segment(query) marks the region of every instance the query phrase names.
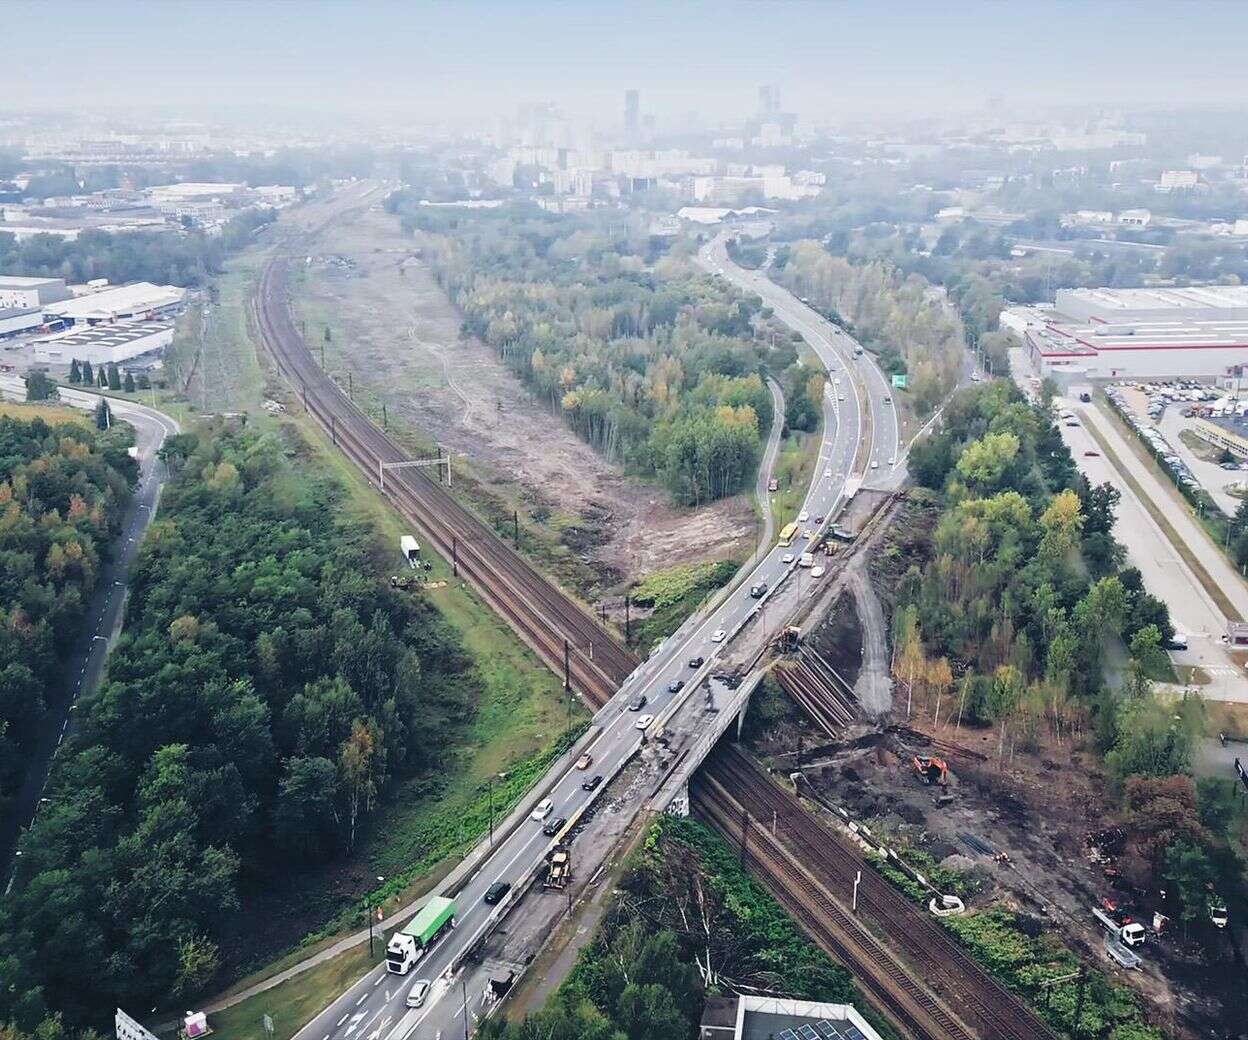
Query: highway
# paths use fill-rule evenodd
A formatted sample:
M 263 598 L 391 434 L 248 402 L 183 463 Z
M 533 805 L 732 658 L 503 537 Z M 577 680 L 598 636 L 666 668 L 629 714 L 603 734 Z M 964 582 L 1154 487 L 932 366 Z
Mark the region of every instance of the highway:
M 454 970 L 457 960 L 496 917 L 510 910 L 509 897 L 495 908 L 483 902 L 486 890 L 499 881 L 519 886 L 541 862 L 553 839 L 542 833 L 543 821 L 527 818 L 509 833 L 496 833 L 494 847 L 454 895 L 457 903 L 456 926 L 404 977 L 387 973 L 384 965 L 367 973 L 295 1035 L 301 1040 L 409 1040 L 414 1037 L 453 1036 L 464 1030 L 463 999 Z M 625 681 L 616 695 L 596 714 L 591 766 L 583 771 L 571 766 L 546 777 L 539 786 L 554 805 L 547 819 L 570 818 L 603 792 L 605 783 L 590 793 L 582 788 L 583 781 L 597 775 L 610 778 L 640 747 L 647 715 L 653 717 L 648 729 L 652 735 L 716 667 L 718 655 L 737 631 L 760 607 L 750 587 L 763 582 L 772 591 L 791 570 L 808 543 L 803 536 L 790 547 L 767 547 L 743 581 L 710 612 L 661 645 Z M 786 321 L 793 321 L 830 371 L 839 372 L 844 393 L 827 393 L 824 431 L 816 473 L 803 507 L 808 520 L 801 524 L 817 537 L 863 476 L 866 468 L 853 469 L 867 428 L 884 431 L 873 438 L 873 450 L 887 461 L 898 452 L 895 418 L 878 390 L 884 379 L 870 364 L 852 360 L 853 339 L 819 328 L 820 320 L 778 286 L 768 291 L 769 302 Z M 408 992 L 419 978 L 435 983 L 423 1007 L 408 1010 L 405 1003 Z M 871 407 L 872 422 L 864 423 L 863 400 Z M 633 712 L 627 706 L 640 697 L 645 705 Z M 466 996 L 475 1005 L 479 994 Z

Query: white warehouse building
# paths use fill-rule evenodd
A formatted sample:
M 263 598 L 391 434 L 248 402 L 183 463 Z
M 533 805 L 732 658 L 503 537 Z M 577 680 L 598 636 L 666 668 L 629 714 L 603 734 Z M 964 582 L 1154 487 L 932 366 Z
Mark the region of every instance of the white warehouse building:
M 159 286 L 144 281 L 127 285 L 107 288 L 45 307 L 45 313 L 77 325 L 91 325 L 130 319 L 155 317 L 169 314 L 181 306 L 186 296 L 186 290 L 175 286 Z
M 1002 312 L 1001 327 L 1015 332 L 1023 342 L 1035 370 L 1042 375 L 1071 375 L 1096 379 L 1131 378 L 1179 378 L 1230 379 L 1248 367 L 1248 286 L 1214 286 L 1210 287 L 1127 289 L 1092 288 L 1058 290 L 1053 311 L 1030 308 L 1012 308 Z
M 173 340 L 174 323 L 162 321 L 125 321 L 80 329 L 36 340 L 34 347 L 34 359 L 36 363 L 69 366 L 74 359 L 90 362 L 94 367 L 103 364 L 120 364 L 146 354 L 165 350 Z

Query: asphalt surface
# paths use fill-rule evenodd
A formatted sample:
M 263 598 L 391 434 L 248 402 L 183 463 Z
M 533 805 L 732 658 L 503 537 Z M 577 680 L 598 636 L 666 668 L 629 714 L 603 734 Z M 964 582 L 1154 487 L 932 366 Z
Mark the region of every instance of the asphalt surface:
M 1248 701 L 1248 675 L 1236 663 L 1223 639 L 1228 618 L 1130 485 L 1088 430 L 1092 428 L 1103 437 L 1124 466 L 1129 467 L 1131 476 L 1236 608 L 1248 618 L 1248 590 L 1229 562 L 1152 472 L 1140 462 L 1121 434 L 1095 405 L 1065 400 L 1078 419 L 1079 426 L 1059 425 L 1059 429 L 1079 468 L 1093 485 L 1108 482 L 1120 491 L 1114 534 L 1126 547 L 1130 562 L 1140 569 L 1146 588 L 1166 601 L 1174 627 L 1188 635 L 1189 649 L 1170 653 L 1175 664 L 1197 666 L 1207 673 L 1210 681 L 1199 688 L 1201 695 L 1211 700 Z
M 166 437 L 179 431 L 175 421 L 156 410 L 110 398 L 114 417 L 135 426 L 141 478 L 124 516 L 120 532 L 113 544 L 112 559 L 103 565 L 82 623 L 81 634 L 62 666 L 57 687 L 49 693 L 45 726 L 11 815 L 0 826 L 0 868 L 7 872 L 5 892 L 12 882 L 17 840 L 35 818 L 51 765 L 72 724 L 73 705 L 80 696 L 95 689 L 103 675 L 108 651 L 121 627 L 128 575 L 145 529 L 153 518 L 167 473 L 157 454 Z M 98 395 L 74 390 L 62 390 L 62 401 L 73 406 L 93 411 Z
M 480 994 L 464 994 L 450 972 L 457 958 L 510 907 L 506 901 L 495 908 L 482 902 L 487 889 L 498 881 L 518 885 L 541 863 L 553 839 L 542 834 L 543 821 L 528 818 L 509 834 L 496 834 L 494 849 L 456 894 L 456 925 L 404 976 L 389 974 L 383 964 L 356 982 L 296 1035 L 302 1040 L 405 1040 L 456 1036 L 464 1030 L 464 1004 L 479 1006 Z M 646 715 L 659 716 L 650 729 L 659 727 L 713 668 L 718 654 L 760 607 L 749 588 L 763 581 L 773 590 L 808 543 L 800 537 L 791 547 L 768 548 L 738 588 L 706 616 L 667 640 L 627 679 L 616 696 L 594 718 L 600 731 L 591 748 L 593 762 L 586 771 L 571 767 L 542 781 L 553 807 L 547 819 L 571 817 L 602 792 L 584 792 L 581 782 L 595 775 L 612 776 L 640 747 Z M 899 453 L 896 418 L 882 398 L 888 394 L 883 377 L 866 356 L 856 361 L 851 356 L 856 343 L 776 285 L 756 286 L 749 280 L 744 287 L 760 291 L 781 318 L 803 334 L 845 391 L 826 395 L 824 435 L 815 477 L 803 507 L 810 519 L 801 526 L 814 530 L 847 499 L 847 483 L 864 475 L 851 470 L 866 429 L 874 429 L 872 455 L 891 477 L 905 472 L 888 461 Z M 704 248 L 701 260 L 747 281 L 752 276 L 728 262 L 720 239 Z M 406 996 L 420 978 L 435 983 L 422 1008 L 406 1008 Z M 627 704 L 640 696 L 646 699 L 641 711 L 628 711 Z M 864 423 L 864 409 L 870 408 L 874 422 Z M 690 667 L 692 658 L 705 658 L 705 665 Z M 669 689 L 675 680 L 684 684 L 679 691 Z

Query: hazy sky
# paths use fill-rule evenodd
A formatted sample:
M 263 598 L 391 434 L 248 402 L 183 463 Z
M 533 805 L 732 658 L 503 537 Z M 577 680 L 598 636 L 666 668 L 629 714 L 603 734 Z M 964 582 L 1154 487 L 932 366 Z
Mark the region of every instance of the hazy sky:
M 5 0 L 0 6 L 9 35 L 0 69 L 0 108 L 142 106 L 210 109 L 253 104 L 261 115 L 267 106 L 423 119 L 498 111 L 510 115 L 521 100 L 551 99 L 574 113 L 619 120 L 620 90 L 641 88 L 644 109 L 664 115 L 693 110 L 713 119 L 753 110 L 757 83 L 780 84 L 786 108 L 815 117 L 874 111 L 923 113 L 976 106 L 995 93 L 1018 105 L 1057 103 L 1242 103 L 1248 99 L 1248 69 L 1241 53 L 1248 36 L 1248 3 L 1241 0 L 1088 0 L 1084 3 L 1031 0 L 787 2 L 783 0 L 548 2 L 542 0 L 433 2 L 297 0 Z

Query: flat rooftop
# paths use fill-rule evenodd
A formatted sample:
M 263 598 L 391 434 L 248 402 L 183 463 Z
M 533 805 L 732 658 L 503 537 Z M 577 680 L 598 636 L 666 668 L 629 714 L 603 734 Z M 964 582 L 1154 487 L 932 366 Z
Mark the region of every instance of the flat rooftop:
M 186 290 L 172 286 L 158 286 L 144 281 L 125 286 L 104 288 L 97 292 L 46 306 L 45 311 L 59 316 L 74 319 L 87 318 L 130 310 L 155 308 L 169 306 L 179 303 L 185 298 Z
M 740 1040 L 867 1040 L 866 1035 L 856 1026 L 844 1019 L 813 1019 L 805 1015 L 746 1010 Z
M 88 346 L 107 347 L 116 347 L 171 330 L 173 326 L 173 322 L 151 321 L 135 321 L 100 325 L 59 335 L 44 337 L 35 342 L 42 343 L 52 343 L 66 347 Z
M 1058 306 L 1065 300 L 1076 301 L 1105 310 L 1137 311 L 1142 310 L 1177 311 L 1195 308 L 1235 308 L 1248 307 L 1248 286 L 1207 286 L 1179 288 L 1078 288 L 1058 291 Z
M 65 280 L 60 278 L 13 276 L 0 275 L 0 289 L 28 289 L 48 285 L 55 285 L 62 284 Z
M 1028 337 L 1042 355 L 1094 355 L 1103 351 L 1124 350 L 1141 350 L 1243 348 L 1246 352 L 1244 361 L 1248 364 L 1248 319 L 1228 319 L 1215 321 L 1182 320 L 1137 322 L 1116 326 L 1111 324 L 1075 325 L 1052 322 L 1044 328 L 1028 330 Z

